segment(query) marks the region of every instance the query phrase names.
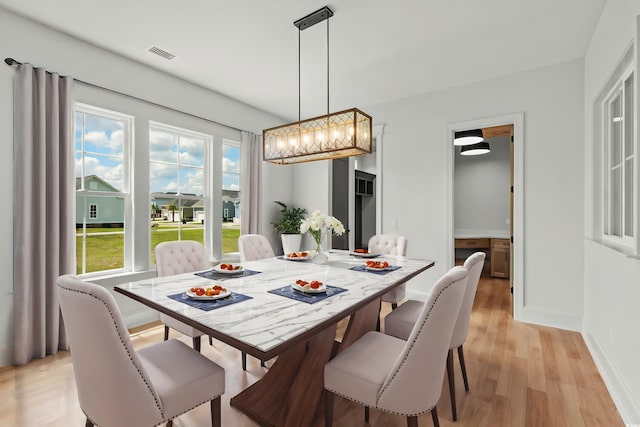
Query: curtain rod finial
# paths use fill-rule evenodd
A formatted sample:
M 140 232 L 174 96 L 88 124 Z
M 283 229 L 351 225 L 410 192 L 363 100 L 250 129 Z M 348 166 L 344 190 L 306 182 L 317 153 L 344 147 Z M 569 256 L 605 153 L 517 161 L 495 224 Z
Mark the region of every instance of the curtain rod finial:
M 17 62 L 12 58 L 7 57 L 4 61 L 7 65 L 12 66 Z

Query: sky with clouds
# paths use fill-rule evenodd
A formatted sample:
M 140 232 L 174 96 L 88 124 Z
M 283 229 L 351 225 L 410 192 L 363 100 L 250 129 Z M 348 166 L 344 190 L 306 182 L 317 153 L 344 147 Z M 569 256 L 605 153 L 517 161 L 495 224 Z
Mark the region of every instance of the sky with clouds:
M 202 195 L 204 191 L 203 169 L 204 165 L 204 139 L 189 135 L 178 135 L 175 131 L 152 127 L 150 131 L 150 192 L 176 192 Z M 76 154 L 75 177 L 83 176 L 81 156 L 83 128 L 85 145 L 84 168 L 84 176 L 95 175 L 103 179 L 116 188 L 122 191 L 124 182 L 123 150 L 124 144 L 124 127 L 121 121 L 84 113 L 84 127 L 81 113 L 76 113 Z M 224 144 L 222 168 L 223 176 L 223 190 L 239 190 L 239 168 L 240 147 Z

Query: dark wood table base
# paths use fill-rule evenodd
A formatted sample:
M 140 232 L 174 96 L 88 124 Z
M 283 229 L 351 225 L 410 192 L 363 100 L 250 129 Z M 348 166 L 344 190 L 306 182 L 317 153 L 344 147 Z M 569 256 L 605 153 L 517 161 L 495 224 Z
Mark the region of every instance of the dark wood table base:
M 247 415 L 262 426 L 272 426 L 295 427 L 311 425 L 321 404 L 324 387 L 324 366 L 335 354 L 334 345 L 336 334 L 336 325 L 334 324 L 307 341 L 279 355 L 275 362 L 261 379 L 231 399 L 230 404 Z M 352 315 L 341 343 L 337 347 L 338 352 L 352 343 L 365 333 L 375 329 L 380 303 L 378 298 Z

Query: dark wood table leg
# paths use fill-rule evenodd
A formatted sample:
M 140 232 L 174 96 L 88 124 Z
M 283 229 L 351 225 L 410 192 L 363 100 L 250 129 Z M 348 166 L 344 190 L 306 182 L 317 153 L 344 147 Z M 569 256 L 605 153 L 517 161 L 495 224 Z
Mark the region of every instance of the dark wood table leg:
M 259 381 L 232 398 L 230 404 L 243 412 L 259 424 L 263 426 L 293 426 L 297 427 L 311 424 L 322 396 L 323 391 L 324 367 L 330 358 L 337 327 L 333 325 L 320 333 L 307 342 L 299 345 L 279 355 L 276 361 Z
M 367 332 L 376 330 L 377 322 L 379 318 L 380 299 L 378 299 L 373 301 L 356 312 L 351 317 L 342 340 L 338 348 L 338 353 L 340 352 L 357 340 Z

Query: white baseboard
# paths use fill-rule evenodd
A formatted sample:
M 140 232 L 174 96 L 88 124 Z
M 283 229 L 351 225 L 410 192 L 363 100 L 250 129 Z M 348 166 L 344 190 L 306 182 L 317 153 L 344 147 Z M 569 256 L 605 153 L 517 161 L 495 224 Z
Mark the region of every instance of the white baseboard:
M 635 401 L 623 378 L 616 369 L 610 362 L 604 350 L 596 338 L 591 334 L 587 332 L 583 332 L 583 338 L 589 350 L 599 372 L 623 420 L 626 425 L 640 425 L 640 402 Z M 588 330 L 587 324 L 584 330 Z
M 548 311 L 533 308 L 524 306 L 522 313 L 521 318 L 514 320 L 540 325 L 578 332 L 582 332 L 582 318 L 577 316 L 567 314 Z

